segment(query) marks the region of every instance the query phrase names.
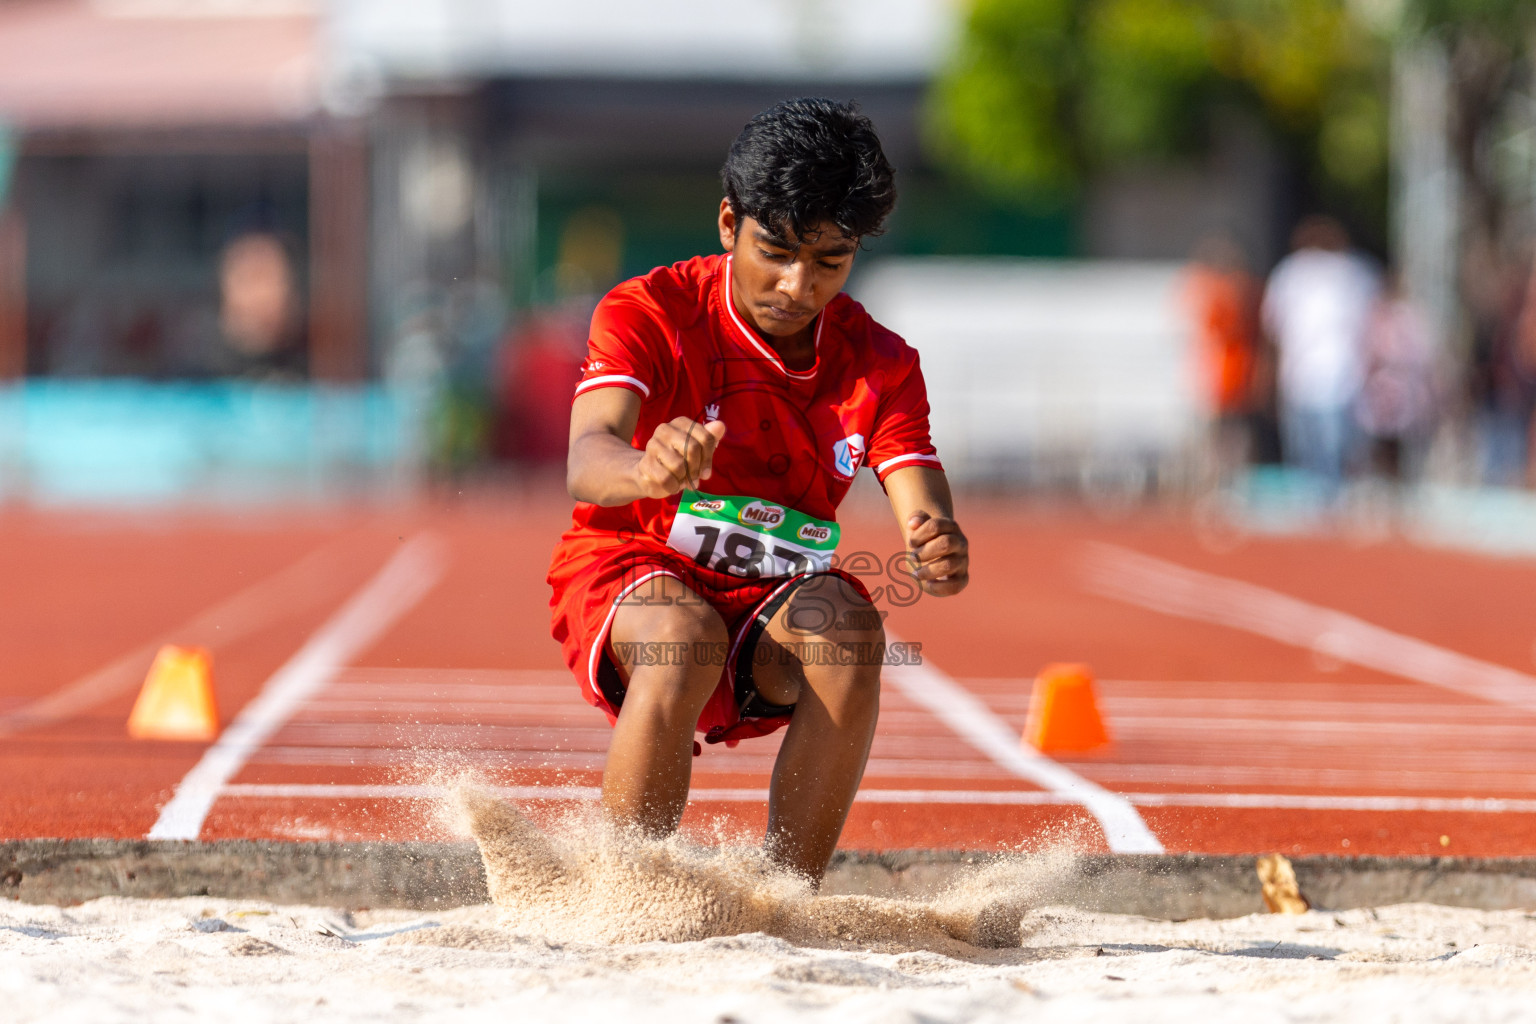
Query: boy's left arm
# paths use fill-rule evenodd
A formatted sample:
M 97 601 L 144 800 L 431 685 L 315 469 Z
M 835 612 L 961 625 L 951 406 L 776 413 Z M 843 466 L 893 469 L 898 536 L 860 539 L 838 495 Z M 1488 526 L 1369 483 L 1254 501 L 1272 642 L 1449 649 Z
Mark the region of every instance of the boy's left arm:
M 958 594 L 967 585 L 969 577 L 968 541 L 954 519 L 951 493 L 945 474 L 940 470 L 919 466 L 897 468 L 885 478 L 884 485 L 914 567 L 913 574 L 923 592 L 937 596 Z

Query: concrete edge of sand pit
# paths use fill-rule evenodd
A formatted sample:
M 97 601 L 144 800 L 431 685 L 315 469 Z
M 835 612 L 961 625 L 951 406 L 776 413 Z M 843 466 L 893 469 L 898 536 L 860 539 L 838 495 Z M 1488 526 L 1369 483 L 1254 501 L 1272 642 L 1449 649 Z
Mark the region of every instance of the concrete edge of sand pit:
M 30 839 L 0 842 L 0 897 L 27 902 L 69 905 L 104 896 L 151 898 L 198 896 L 345 907 L 440 909 L 483 902 L 487 899 L 483 869 L 471 843 L 293 842 L 230 840 L 203 842 Z M 1253 856 L 1096 854 L 1076 857 L 1069 864 L 1039 859 L 1042 901 L 1090 910 L 1172 919 L 1237 917 L 1263 910 Z M 1487 909 L 1536 908 L 1536 859 L 1311 856 L 1292 859 L 1300 887 L 1316 908 L 1337 909 L 1419 902 Z M 998 859 L 995 855 L 949 851 L 898 851 L 881 853 L 839 852 L 829 871 L 824 892 L 916 897 L 942 890 L 962 871 Z

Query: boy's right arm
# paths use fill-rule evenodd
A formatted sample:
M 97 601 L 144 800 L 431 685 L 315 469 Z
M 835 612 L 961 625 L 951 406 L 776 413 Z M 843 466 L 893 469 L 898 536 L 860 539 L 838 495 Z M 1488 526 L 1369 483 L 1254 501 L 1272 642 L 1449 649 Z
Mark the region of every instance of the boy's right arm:
M 573 499 L 603 506 L 620 506 L 642 498 L 662 498 L 697 485 L 711 474 L 713 453 L 726 428 L 720 421 L 705 423 L 682 416 L 658 425 L 643 451 L 630 444 L 638 422 L 641 400 L 638 394 L 623 387 L 602 387 L 578 395 L 572 406 L 567 473 L 568 490 Z

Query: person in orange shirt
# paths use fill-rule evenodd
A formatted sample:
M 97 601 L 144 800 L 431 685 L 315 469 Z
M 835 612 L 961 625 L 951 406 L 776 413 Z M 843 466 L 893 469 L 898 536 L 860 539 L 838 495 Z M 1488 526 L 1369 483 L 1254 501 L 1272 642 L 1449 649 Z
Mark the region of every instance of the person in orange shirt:
M 1248 461 L 1251 447 L 1249 418 L 1254 404 L 1258 293 L 1257 281 L 1247 272 L 1243 250 L 1227 235 L 1211 235 L 1198 245 L 1185 280 L 1184 300 L 1193 325 L 1198 347 L 1204 396 L 1211 415 L 1211 427 L 1201 475 L 1205 490 L 1230 484 L 1234 474 Z

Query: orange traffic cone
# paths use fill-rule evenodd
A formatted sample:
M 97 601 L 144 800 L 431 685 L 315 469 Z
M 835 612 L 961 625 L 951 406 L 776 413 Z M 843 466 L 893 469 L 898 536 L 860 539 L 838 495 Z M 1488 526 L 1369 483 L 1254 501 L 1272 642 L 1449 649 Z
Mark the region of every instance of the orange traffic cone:
M 1034 683 L 1023 740 L 1043 752 L 1084 752 L 1106 744 L 1110 741 L 1096 702 L 1091 669 L 1084 664 L 1050 664 L 1043 668 Z
M 148 739 L 210 741 L 219 735 L 218 717 L 211 676 L 211 657 L 206 649 L 165 645 L 158 652 L 128 720 L 128 733 L 133 738 Z

